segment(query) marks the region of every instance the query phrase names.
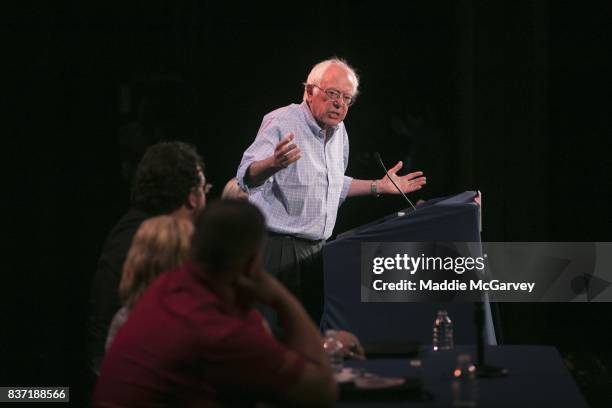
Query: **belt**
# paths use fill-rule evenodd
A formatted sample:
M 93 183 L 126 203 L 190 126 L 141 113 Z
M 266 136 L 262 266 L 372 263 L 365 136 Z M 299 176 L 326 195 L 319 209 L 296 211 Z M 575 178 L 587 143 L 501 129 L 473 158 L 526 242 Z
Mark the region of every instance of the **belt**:
M 321 243 L 325 243 L 325 239 L 317 240 L 312 240 L 304 238 L 298 237 L 288 234 L 282 234 L 274 232 L 268 231 L 268 235 L 269 237 L 278 238 L 289 239 L 314 245 L 317 244 Z

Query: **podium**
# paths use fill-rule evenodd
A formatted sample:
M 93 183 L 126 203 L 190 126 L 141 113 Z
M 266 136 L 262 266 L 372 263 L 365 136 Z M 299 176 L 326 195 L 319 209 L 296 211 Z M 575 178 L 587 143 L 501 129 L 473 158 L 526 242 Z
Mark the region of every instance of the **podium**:
M 324 279 L 324 309 L 321 322 L 321 330 L 342 329 L 354 333 L 366 348 L 370 344 L 382 344 L 397 345 L 413 343 L 431 344 L 433 322 L 439 309 L 447 310 L 454 324 L 454 344 L 476 344 L 476 332 L 473 303 L 362 302 L 361 261 L 361 247 L 364 242 L 461 242 L 480 243 L 481 218 L 479 206 L 472 201 L 477 192 L 467 191 L 458 195 L 430 200 L 416 207 L 416 211 L 411 208 L 394 213 L 341 235 L 323 247 Z M 485 315 L 485 342 L 490 345 L 497 345 L 490 305 L 483 296 Z

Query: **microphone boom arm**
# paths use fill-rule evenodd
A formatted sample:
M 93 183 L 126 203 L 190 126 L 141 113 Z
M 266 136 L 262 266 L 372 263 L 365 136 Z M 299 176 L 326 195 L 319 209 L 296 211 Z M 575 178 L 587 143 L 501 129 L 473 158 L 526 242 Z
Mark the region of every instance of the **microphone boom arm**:
M 374 153 L 380 164 L 385 172 L 386 175 L 392 183 L 404 198 L 410 205 L 413 209 L 415 211 L 417 210 L 411 201 L 390 176 L 386 167 L 379 153 L 377 152 Z

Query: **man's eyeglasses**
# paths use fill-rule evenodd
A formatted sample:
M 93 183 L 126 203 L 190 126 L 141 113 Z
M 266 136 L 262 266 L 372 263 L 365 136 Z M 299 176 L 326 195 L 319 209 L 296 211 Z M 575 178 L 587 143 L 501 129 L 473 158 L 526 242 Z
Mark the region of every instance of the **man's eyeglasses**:
M 199 189 L 200 188 L 202 189 L 204 194 L 206 195 L 210 193 L 210 192 L 213 187 L 213 185 L 208 183 L 204 183 L 206 184 L 200 185 Z
M 325 93 L 331 100 L 336 101 L 341 101 L 348 107 L 355 103 L 356 97 L 347 94 L 343 94 L 336 90 L 332 88 L 324 89 L 314 84 L 310 84 L 319 89 Z

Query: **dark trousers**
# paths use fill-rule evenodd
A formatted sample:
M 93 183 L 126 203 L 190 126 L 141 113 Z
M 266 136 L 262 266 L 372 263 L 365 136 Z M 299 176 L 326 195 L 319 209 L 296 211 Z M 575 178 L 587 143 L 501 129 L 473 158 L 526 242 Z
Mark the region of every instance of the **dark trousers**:
M 288 288 L 300 301 L 317 326 L 319 325 L 323 309 L 323 276 L 322 247 L 326 241 L 312 241 L 281 234 L 268 233 L 264 256 L 264 268 Z M 278 328 L 278 319 L 275 312 L 267 307 L 261 310 L 275 333 Z

